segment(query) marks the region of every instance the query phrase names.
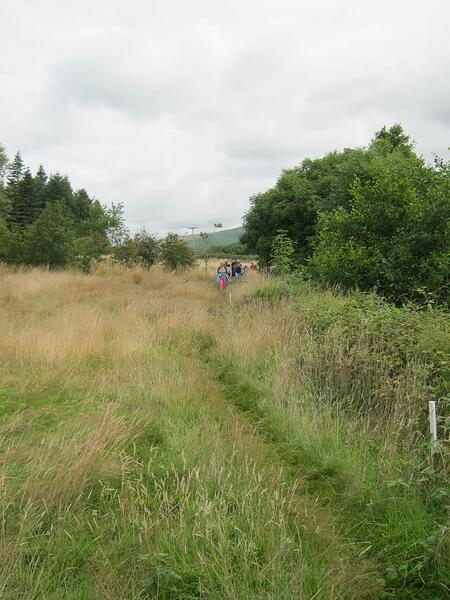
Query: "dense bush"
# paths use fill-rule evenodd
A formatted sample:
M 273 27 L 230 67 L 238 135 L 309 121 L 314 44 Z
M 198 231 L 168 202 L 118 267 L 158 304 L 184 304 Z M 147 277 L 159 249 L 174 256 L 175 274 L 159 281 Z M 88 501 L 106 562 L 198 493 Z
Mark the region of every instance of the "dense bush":
M 161 251 L 160 258 L 166 269 L 174 271 L 176 270 L 181 271 L 192 268 L 196 265 L 197 259 L 195 251 L 178 235 L 174 233 L 169 233 L 161 243 Z
M 448 302 L 447 282 L 450 271 L 450 190 L 449 165 L 437 160 L 432 167 L 414 153 L 412 144 L 399 124 L 387 129 L 383 128 L 366 148 L 346 149 L 341 152 L 333 152 L 320 159 L 305 159 L 299 167 L 284 171 L 273 188 L 251 198 L 251 207 L 244 220 L 245 232 L 241 239 L 250 250 L 258 252 L 262 265 L 270 263 L 273 240 L 279 230 L 284 230 L 294 245 L 294 262 L 304 267 L 303 272 L 329 286 L 337 285 L 344 289 L 359 288 L 363 290 L 375 289 L 394 302 L 426 300 L 442 303 Z
M 241 243 L 229 243 L 231 244 L 216 245 L 211 245 L 209 252 L 212 256 L 227 257 L 242 257 L 248 255 L 248 251 L 246 246 Z
M 340 207 L 331 212 L 322 214 L 321 225 L 314 253 L 309 262 L 309 271 L 319 281 L 327 285 L 338 285 L 345 289 L 350 289 L 356 286 L 363 290 L 375 289 L 391 300 L 403 302 L 407 299 L 422 301 L 428 297 L 443 302 L 448 302 L 448 279 L 450 271 L 450 187 L 448 167 L 439 165 L 434 169 L 427 167 L 413 155 L 407 157 L 392 153 L 372 161 L 365 181 L 355 180 L 351 189 L 351 200 L 348 207 Z
M 113 259 L 127 266 L 142 266 L 147 269 L 151 267 L 158 260 L 160 252 L 160 246 L 158 240 L 153 236 L 145 231 L 145 229 L 142 229 L 133 236 L 127 233 L 124 237 L 120 244 L 116 244 L 113 248 Z

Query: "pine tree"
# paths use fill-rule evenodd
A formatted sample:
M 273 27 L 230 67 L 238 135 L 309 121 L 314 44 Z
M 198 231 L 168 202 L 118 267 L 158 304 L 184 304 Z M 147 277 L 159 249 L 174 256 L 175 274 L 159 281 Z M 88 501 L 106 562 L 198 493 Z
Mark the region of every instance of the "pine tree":
M 46 185 L 45 194 L 46 203 L 60 202 L 67 207 L 71 207 L 72 197 L 73 192 L 69 181 L 67 177 L 60 174 L 61 173 L 57 173 L 50 176 Z
M 24 164 L 19 151 L 17 152 L 14 157 L 13 161 L 8 165 L 7 170 L 7 183 L 6 187 L 8 194 L 13 193 L 17 190 L 17 187 L 23 176 L 24 168 Z
M 17 227 L 23 228 L 31 224 L 37 216 L 37 212 L 35 204 L 34 183 L 33 178 L 29 169 L 27 169 L 18 184 L 16 193 L 14 195 L 12 202 L 11 219 Z
M 35 174 L 33 181 L 34 185 L 35 204 L 36 210 L 35 219 L 39 217 L 40 214 L 46 205 L 46 187 L 48 178 L 46 172 L 41 164 Z
M 14 218 L 14 206 L 18 200 L 19 186 L 24 174 L 24 164 L 19 152 L 17 152 L 14 157 L 13 161 L 8 164 L 7 171 L 7 181 L 5 189 L 5 194 L 10 203 L 12 209 L 8 218 L 8 222 L 12 225 L 16 225 Z
M 87 193 L 85 189 L 79 189 L 73 194 L 71 206 L 73 218 L 78 223 L 85 221 L 89 218 L 91 210 L 92 201 Z

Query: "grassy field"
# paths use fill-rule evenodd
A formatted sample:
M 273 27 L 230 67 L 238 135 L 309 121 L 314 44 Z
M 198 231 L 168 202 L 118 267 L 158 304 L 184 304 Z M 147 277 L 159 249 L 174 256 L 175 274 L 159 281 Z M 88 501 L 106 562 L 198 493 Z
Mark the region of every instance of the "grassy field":
M 431 468 L 422 418 L 427 399 L 444 385 L 445 367 L 436 361 L 448 340 L 446 315 L 403 315 L 369 297 L 358 302 L 299 286 L 295 291 L 250 272 L 242 283 L 231 286 L 232 302 L 215 288 L 213 272 L 198 271 L 184 275 L 101 269 L 89 276 L 71 272 L 1 272 L 0 276 L 0 599 L 177 599 L 250 600 L 401 598 L 444 598 L 448 592 L 448 558 L 447 499 L 444 448 Z

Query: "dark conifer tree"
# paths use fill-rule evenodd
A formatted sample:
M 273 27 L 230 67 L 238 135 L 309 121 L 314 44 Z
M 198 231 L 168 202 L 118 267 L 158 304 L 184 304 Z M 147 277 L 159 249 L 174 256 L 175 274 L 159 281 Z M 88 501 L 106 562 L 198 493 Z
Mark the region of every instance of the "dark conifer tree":
M 73 192 L 69 181 L 67 177 L 60 174 L 61 173 L 57 173 L 50 176 L 47 183 L 45 193 L 46 203 L 60 202 L 67 207 L 71 208 Z
M 34 185 L 35 205 L 37 213 L 34 218 L 37 218 L 45 207 L 46 205 L 46 188 L 48 177 L 42 165 L 40 165 L 34 177 Z
M 89 219 L 90 214 L 91 210 L 92 201 L 87 193 L 85 189 L 79 189 L 73 194 L 72 203 L 72 215 L 76 223 L 80 223 Z
M 37 212 L 35 204 L 34 187 L 33 178 L 28 168 L 24 174 L 17 187 L 17 191 L 12 201 L 12 205 L 11 218 L 15 225 L 21 228 L 23 228 L 31 224 L 37 216 Z
M 11 208 L 10 214 L 8 216 L 8 223 L 11 225 L 15 225 L 14 214 L 14 206 L 18 200 L 19 186 L 24 174 L 24 164 L 19 152 L 17 152 L 13 159 L 9 164 L 7 168 L 7 180 L 5 190 L 6 197 L 9 201 Z
M 16 190 L 18 185 L 21 180 L 23 176 L 24 170 L 24 164 L 19 151 L 17 152 L 14 157 L 13 161 L 10 162 L 7 168 L 7 187 L 8 192 L 12 192 Z

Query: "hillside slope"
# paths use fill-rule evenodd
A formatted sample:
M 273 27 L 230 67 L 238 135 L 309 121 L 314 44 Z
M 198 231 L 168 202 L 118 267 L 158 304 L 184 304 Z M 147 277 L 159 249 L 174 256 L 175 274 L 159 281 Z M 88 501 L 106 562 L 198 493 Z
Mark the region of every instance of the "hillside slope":
M 240 238 L 244 231 L 243 227 L 238 227 L 229 229 L 209 233 L 208 243 L 210 246 L 215 245 L 225 245 L 233 243 L 238 243 Z M 191 245 L 194 245 L 195 248 L 198 248 L 201 241 L 200 234 L 195 234 L 194 236 L 190 235 L 183 236 L 183 239 Z

